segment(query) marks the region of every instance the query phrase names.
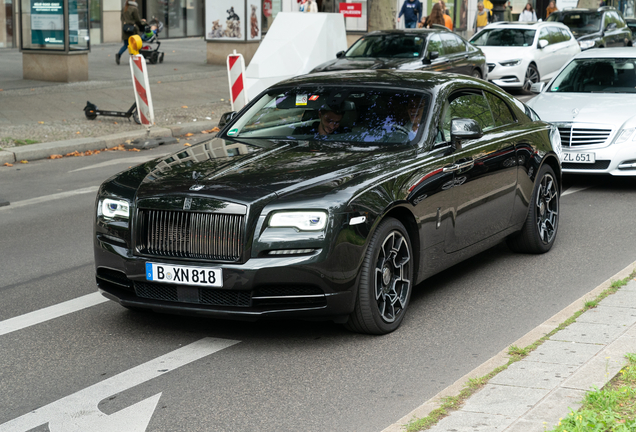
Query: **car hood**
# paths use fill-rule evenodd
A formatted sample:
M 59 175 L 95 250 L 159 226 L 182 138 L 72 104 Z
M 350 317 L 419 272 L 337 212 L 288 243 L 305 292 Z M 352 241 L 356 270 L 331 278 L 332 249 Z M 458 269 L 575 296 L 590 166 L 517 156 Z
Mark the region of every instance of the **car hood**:
M 343 57 L 322 64 L 315 68 L 312 72 L 334 71 L 348 70 L 375 69 L 396 69 L 403 65 L 417 61 L 419 61 L 419 58 L 398 58 L 347 58 Z
M 480 46 L 480 48 L 486 57 L 486 61 L 490 63 L 504 61 L 513 59 L 524 58 L 531 54 L 532 47 L 509 47 L 487 46 Z
M 304 198 L 314 195 L 324 195 L 371 177 L 376 176 L 387 168 L 387 164 L 392 164 L 404 158 L 403 153 L 414 149 L 406 145 L 399 151 L 389 149 L 376 151 L 366 151 L 362 148 L 356 150 L 351 144 L 326 143 L 305 141 L 301 142 L 265 142 L 268 146 L 256 147 L 237 141 L 215 138 L 154 162 L 154 168 L 148 167 L 137 192 L 137 198 L 142 199 L 169 194 L 178 195 L 193 195 L 220 199 L 245 204 L 263 200 L 267 201 L 284 196 L 302 193 Z M 244 153 L 232 156 L 237 150 Z
M 624 94 L 578 93 L 553 93 L 542 93 L 526 103 L 535 110 L 542 120 L 550 122 L 576 122 L 602 124 L 610 125 L 614 128 L 618 128 L 634 115 L 634 109 L 636 104 L 632 98 Z M 574 109 L 578 110 L 575 115 Z

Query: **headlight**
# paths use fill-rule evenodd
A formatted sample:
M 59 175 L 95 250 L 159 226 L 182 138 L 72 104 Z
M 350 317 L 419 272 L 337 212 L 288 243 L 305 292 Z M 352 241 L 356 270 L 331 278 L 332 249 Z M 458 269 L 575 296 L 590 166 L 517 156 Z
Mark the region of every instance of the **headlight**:
M 633 128 L 628 128 L 620 131 L 617 136 L 614 142 L 614 143 L 619 144 L 627 141 L 631 139 L 632 141 L 636 140 L 636 136 L 634 133 L 635 129 Z
M 296 212 L 280 212 L 276 213 L 270 218 L 269 225 L 271 227 L 293 227 L 303 231 L 317 231 L 325 228 L 327 220 L 327 213 L 323 211 L 298 211 Z
M 595 44 L 593 40 L 588 40 L 584 41 L 579 41 L 580 48 L 582 49 L 586 49 L 593 48 Z
M 511 66 L 516 66 L 520 64 L 522 60 L 523 59 L 514 59 L 516 60 L 511 60 L 500 62 L 498 63 L 502 66 L 510 67 Z
M 559 131 L 557 127 L 553 125 L 552 124 L 550 135 L 550 140 L 552 144 L 554 150 L 557 155 L 561 161 L 563 161 L 563 157 L 562 144 Z
M 119 217 L 127 219 L 129 218 L 129 202 L 122 200 L 108 199 L 101 199 L 97 210 L 98 216 L 103 216 L 109 218 Z

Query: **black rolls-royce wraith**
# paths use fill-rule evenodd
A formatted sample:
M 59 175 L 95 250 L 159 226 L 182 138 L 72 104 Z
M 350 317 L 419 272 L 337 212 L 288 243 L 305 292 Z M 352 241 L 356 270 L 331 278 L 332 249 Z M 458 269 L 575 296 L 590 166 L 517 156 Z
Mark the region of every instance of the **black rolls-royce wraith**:
M 331 319 L 361 333 L 382 334 L 395 330 L 403 320 L 415 284 L 505 239 L 514 251 L 540 254 L 552 248 L 558 229 L 561 176 L 559 131 L 538 119 L 530 109 L 489 83 L 461 75 L 383 70 L 311 74 L 285 81 L 269 88 L 238 113 L 225 115 L 223 128 L 214 139 L 122 172 L 103 183 L 97 195 L 94 234 L 96 277 L 100 292 L 128 308 L 239 319 L 282 318 Z

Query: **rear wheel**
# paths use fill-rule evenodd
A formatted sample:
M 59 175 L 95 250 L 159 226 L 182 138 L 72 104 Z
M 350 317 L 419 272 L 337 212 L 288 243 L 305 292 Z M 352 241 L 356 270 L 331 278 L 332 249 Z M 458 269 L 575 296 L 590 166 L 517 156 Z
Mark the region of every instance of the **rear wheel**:
M 523 86 L 523 90 L 529 92 L 531 88 L 532 84 L 539 82 L 540 78 L 537 67 L 533 64 L 530 64 L 526 72 L 525 78 Z
M 536 177 L 534 189 L 527 218 L 521 231 L 507 239 L 508 246 L 516 252 L 539 254 L 549 251 L 553 245 L 557 234 L 559 217 L 559 187 L 554 172 L 550 166 L 544 164 Z
M 362 265 L 356 303 L 354 310 L 345 326 L 350 330 L 361 333 L 376 334 L 387 334 L 398 328 L 404 317 L 411 296 L 413 272 L 411 249 L 411 243 L 407 232 L 402 223 L 392 217 L 381 222 L 372 238 Z

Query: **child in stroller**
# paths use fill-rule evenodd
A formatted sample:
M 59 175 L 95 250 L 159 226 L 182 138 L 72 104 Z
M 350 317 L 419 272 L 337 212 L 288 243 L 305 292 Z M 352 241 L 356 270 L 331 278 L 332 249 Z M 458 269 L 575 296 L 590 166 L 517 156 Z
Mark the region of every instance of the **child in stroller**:
M 161 44 L 158 39 L 158 35 L 163 29 L 163 24 L 154 17 L 148 23 L 145 19 L 141 21 L 143 26 L 141 34 L 141 38 L 143 43 L 140 53 L 144 56 L 144 58 L 152 64 L 156 64 L 157 62 L 162 63 L 164 58 L 164 53 L 159 51 L 159 48 Z M 156 47 L 152 48 L 156 43 Z

